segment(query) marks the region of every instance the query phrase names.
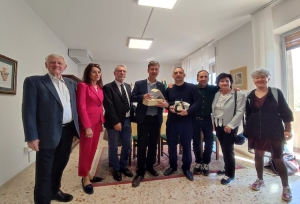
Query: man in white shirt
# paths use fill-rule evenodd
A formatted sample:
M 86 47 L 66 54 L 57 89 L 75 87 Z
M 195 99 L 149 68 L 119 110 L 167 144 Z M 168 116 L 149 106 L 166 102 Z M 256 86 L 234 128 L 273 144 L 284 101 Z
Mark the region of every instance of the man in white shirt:
M 133 174 L 127 167 L 131 144 L 131 125 L 130 116 L 134 116 L 131 110 L 131 90 L 130 85 L 124 82 L 126 75 L 127 70 L 125 65 L 119 65 L 114 69 L 115 80 L 112 82 L 107 84 L 103 87 L 104 97 L 104 101 L 103 103 L 105 111 L 105 123 L 104 125 L 107 131 L 108 135 L 109 159 L 109 164 L 113 171 L 113 178 L 117 181 L 122 181 L 122 173 L 128 177 L 133 177 Z M 122 148 L 120 158 L 119 160 L 118 156 L 118 141 L 120 137 Z
M 22 117 L 25 137 L 28 147 L 36 151 L 36 174 L 34 192 L 34 202 L 37 204 L 48 204 L 53 200 L 57 200 L 63 202 L 69 202 L 74 198 L 71 194 L 64 193 L 60 190 L 63 171 L 68 162 L 72 144 L 73 136 L 79 137 L 79 129 L 76 106 L 76 99 L 75 95 L 76 87 L 76 83 L 70 79 L 62 77 L 62 73 L 67 67 L 64 57 L 57 54 L 50 54 L 46 59 L 45 65 L 48 70 L 48 74 L 41 76 L 35 76 L 27 77 L 24 82 L 23 87 Z

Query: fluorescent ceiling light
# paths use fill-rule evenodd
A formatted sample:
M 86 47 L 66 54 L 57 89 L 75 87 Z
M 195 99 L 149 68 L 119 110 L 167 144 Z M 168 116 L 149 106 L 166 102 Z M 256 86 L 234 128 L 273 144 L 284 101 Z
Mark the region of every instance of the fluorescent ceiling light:
M 154 40 L 153 39 L 149 39 L 135 38 L 129 38 L 129 48 L 144 49 L 149 49 L 151 45 Z
M 174 5 L 176 4 L 177 0 L 138 0 L 138 5 L 147 6 L 163 8 L 169 9 L 173 9 Z

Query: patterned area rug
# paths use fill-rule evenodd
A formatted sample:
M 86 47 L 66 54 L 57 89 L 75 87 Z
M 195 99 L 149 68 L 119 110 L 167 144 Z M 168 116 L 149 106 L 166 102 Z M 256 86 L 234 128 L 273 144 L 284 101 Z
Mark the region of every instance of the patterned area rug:
M 125 177 L 127 176 L 122 175 L 122 181 L 120 182 L 115 181 L 112 176 L 112 171 L 109 167 L 108 156 L 108 147 L 104 147 L 102 150 L 97 167 L 96 168 L 95 176 L 99 176 L 105 179 L 101 182 L 92 184 L 96 187 L 98 186 L 115 185 L 131 183 L 133 178 Z M 181 169 L 182 161 L 182 155 L 178 153 L 178 170 L 170 176 L 164 176 L 163 173 L 169 166 L 169 162 L 168 155 L 164 154 L 161 158 L 160 164 L 156 163 L 153 167 L 159 172 L 159 176 L 155 177 L 150 174 L 146 172 L 143 182 L 148 181 L 168 179 L 181 177 L 185 177 Z M 220 159 L 218 160 L 215 159 L 216 157 L 215 153 L 212 153 L 212 157 L 211 162 L 209 165 L 210 173 L 215 173 L 224 167 L 223 157 L 220 156 Z M 137 160 L 136 158 L 131 160 L 131 166 L 127 166 L 134 174 L 134 176 L 136 172 Z M 193 169 L 195 164 L 194 161 L 194 156 L 192 151 L 193 159 L 191 167 L 191 172 Z M 236 169 L 240 169 L 244 167 L 236 163 Z M 167 146 L 164 147 L 164 152 L 168 152 L 167 150 Z

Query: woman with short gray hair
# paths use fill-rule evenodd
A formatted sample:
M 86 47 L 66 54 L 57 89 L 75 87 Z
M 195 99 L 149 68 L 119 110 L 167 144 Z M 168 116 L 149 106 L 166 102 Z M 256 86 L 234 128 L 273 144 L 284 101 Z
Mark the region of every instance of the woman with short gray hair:
M 270 72 L 265 69 L 259 69 L 254 71 L 251 75 L 256 88 L 250 92 L 247 98 L 246 107 L 246 125 L 244 133 L 248 138 L 248 145 L 249 149 L 254 149 L 255 155 L 255 165 L 258 179 L 250 186 L 254 190 L 259 191 L 262 186 L 264 186 L 263 174 L 264 160 L 263 160 L 265 151 L 270 152 L 271 154 L 279 175 L 281 179 L 283 188 L 282 199 L 289 202 L 292 198 L 292 193 L 288 181 L 287 169 L 283 160 L 283 148 L 285 141 L 292 138 L 291 129 L 291 123 L 293 120 L 293 114 L 286 101 L 281 90 L 275 88 L 271 88 L 267 85 L 270 79 Z

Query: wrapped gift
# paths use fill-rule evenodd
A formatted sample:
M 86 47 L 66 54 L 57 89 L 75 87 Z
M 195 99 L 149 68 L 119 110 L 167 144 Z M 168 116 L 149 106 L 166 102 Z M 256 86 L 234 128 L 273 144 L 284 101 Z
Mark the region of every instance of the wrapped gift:
M 146 100 L 148 99 L 143 99 L 143 104 L 147 106 L 157 106 L 155 105 L 159 103 L 157 102 L 163 102 L 163 99 L 154 99 Z

